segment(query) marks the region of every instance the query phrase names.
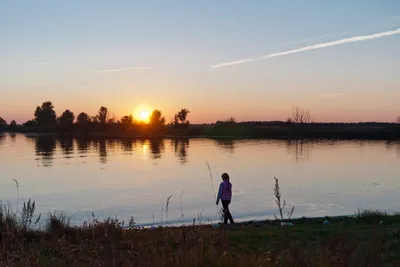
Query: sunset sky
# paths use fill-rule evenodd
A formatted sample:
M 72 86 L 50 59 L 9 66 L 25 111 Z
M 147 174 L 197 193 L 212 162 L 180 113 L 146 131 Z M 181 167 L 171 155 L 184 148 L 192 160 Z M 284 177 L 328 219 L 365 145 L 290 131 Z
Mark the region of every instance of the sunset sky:
M 47 100 L 52 101 L 58 114 L 68 108 L 77 114 L 83 111 L 93 116 L 101 105 L 106 106 L 117 118 L 131 113 L 135 115 L 139 107 L 160 109 L 169 121 L 179 108 L 191 109 L 189 120 L 194 123 L 212 122 L 233 116 L 237 120 L 286 120 L 290 115 L 293 106 L 299 106 L 310 110 L 313 121 L 394 121 L 400 114 L 400 0 L 340 0 L 332 1 L 310 0 L 218 1 L 214 0 L 128 1 L 78 0 L 60 1 L 0 0 L 0 116 L 9 122 L 14 119 L 21 123 L 32 118 L 36 106 Z

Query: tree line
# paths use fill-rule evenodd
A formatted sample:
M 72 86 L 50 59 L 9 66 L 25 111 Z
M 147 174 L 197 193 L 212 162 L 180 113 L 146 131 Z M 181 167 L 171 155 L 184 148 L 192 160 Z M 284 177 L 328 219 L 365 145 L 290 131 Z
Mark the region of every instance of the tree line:
M 166 124 L 166 120 L 161 111 L 157 109 L 153 110 L 149 118 L 148 124 L 135 119 L 132 114 L 122 116 L 118 121 L 115 116 L 111 116 L 108 108 L 101 106 L 95 116 L 91 116 L 83 111 L 76 116 L 71 110 L 67 109 L 58 117 L 55 111 L 54 106 L 51 101 L 45 101 L 41 106 L 37 106 L 34 112 L 34 118 L 22 124 L 23 127 L 35 127 L 56 128 L 60 130 L 69 131 L 75 126 L 81 126 L 98 125 L 102 126 L 109 125 L 122 125 L 126 126 L 147 124 L 154 127 L 161 127 Z M 176 127 L 186 127 L 190 124 L 187 118 L 190 112 L 187 108 L 183 108 L 174 115 L 174 119 L 169 123 Z M 16 121 L 14 120 L 9 124 L 2 118 L 0 116 L 0 128 L 10 127 L 9 128 L 17 127 Z
M 148 125 L 153 129 L 159 129 L 166 125 L 166 120 L 161 111 L 157 109 L 153 110 L 149 118 L 148 124 L 135 119 L 131 114 L 123 116 L 118 120 L 114 116 L 110 116 L 109 110 L 102 105 L 95 116 L 91 116 L 85 112 L 81 112 L 76 116 L 71 110 L 67 109 L 58 117 L 55 111 L 52 102 L 46 100 L 41 106 L 37 106 L 34 114 L 34 118 L 22 124 L 22 127 L 51 128 L 56 128 L 61 131 L 70 131 L 74 128 L 84 128 L 89 131 L 94 129 L 99 130 L 95 126 L 102 126 L 102 128 L 112 128 L 111 125 L 121 126 L 125 129 L 130 126 L 137 125 Z M 312 122 L 310 113 L 308 110 L 298 107 L 292 108 L 292 116 L 287 119 L 284 123 L 289 124 L 307 124 Z M 175 128 L 188 128 L 190 123 L 187 118 L 190 112 L 187 108 L 181 108 L 174 116 L 171 122 L 167 123 Z M 19 126 L 14 119 L 8 124 L 4 119 L 0 117 L 0 130 L 9 128 L 11 130 L 15 129 Z M 216 122 L 216 126 L 235 126 L 236 120 L 232 117 L 226 120 Z M 400 116 L 396 118 L 395 123 L 400 124 Z

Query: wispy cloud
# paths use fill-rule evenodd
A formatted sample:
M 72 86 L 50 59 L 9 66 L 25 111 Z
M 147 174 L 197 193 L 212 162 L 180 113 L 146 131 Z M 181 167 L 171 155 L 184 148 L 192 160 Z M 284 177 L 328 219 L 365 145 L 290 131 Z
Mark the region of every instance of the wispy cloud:
M 396 20 L 400 21 L 400 15 L 396 16 L 391 17 L 392 20 Z
M 36 62 L 35 65 L 37 66 L 41 66 L 49 64 L 50 62 L 45 61 L 43 62 Z
M 239 60 L 211 65 L 210 68 L 217 68 L 235 65 L 254 61 L 264 59 L 268 59 L 276 57 L 284 56 L 302 52 L 325 48 L 344 44 L 357 42 L 371 40 L 390 36 L 400 34 L 400 28 L 395 30 L 382 32 L 369 35 L 356 36 L 352 37 L 313 45 L 291 50 L 264 55 L 264 56 L 256 58 Z
M 121 72 L 127 71 L 142 70 L 147 70 L 151 68 L 149 67 L 132 67 L 128 68 L 122 68 L 114 69 L 100 70 L 88 72 L 91 74 L 102 74 L 106 73 Z
M 329 93 L 327 94 L 323 94 L 319 96 L 322 98 L 335 98 L 340 97 L 346 95 L 343 93 Z
M 234 65 L 250 62 L 257 60 L 257 58 L 253 58 L 255 59 L 243 59 L 235 61 L 223 63 L 211 66 L 211 68 L 217 68 L 229 66 Z

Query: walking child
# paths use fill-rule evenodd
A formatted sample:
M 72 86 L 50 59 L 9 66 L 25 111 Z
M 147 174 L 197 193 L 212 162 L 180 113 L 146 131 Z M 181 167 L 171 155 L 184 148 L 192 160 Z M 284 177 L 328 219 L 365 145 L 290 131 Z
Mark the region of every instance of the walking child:
M 232 225 L 234 222 L 231 214 L 229 210 L 229 204 L 231 203 L 232 193 L 232 185 L 229 180 L 229 176 L 227 173 L 223 173 L 221 177 L 222 177 L 222 181 L 220 185 L 217 197 L 216 205 L 220 204 L 219 203 L 219 200 L 221 200 L 223 208 L 224 220 L 224 224 L 228 224 L 228 219 Z

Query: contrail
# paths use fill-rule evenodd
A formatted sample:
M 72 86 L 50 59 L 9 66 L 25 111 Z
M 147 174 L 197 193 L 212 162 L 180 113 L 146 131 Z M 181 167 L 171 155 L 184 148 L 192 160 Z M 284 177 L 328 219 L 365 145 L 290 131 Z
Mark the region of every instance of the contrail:
M 399 29 L 369 35 L 357 36 L 338 40 L 309 46 L 304 47 L 296 49 L 280 52 L 269 54 L 258 58 L 238 60 L 235 61 L 222 63 L 210 66 L 210 68 L 217 68 L 235 65 L 254 61 L 263 59 L 267 59 L 282 56 L 313 50 L 330 47 L 344 44 L 349 43 L 371 40 L 381 38 L 398 34 L 400 34 L 400 27 Z

